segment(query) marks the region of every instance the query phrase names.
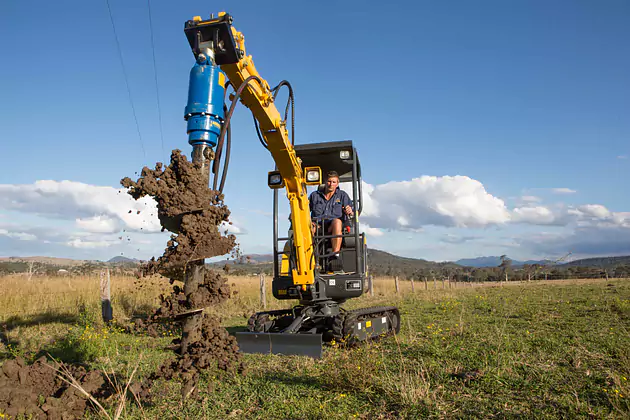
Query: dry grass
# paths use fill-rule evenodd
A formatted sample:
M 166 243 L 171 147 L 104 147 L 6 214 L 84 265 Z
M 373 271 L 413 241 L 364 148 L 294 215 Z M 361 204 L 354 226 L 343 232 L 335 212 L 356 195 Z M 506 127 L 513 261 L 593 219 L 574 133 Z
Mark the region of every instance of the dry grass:
M 90 276 L 70 277 L 36 277 L 29 281 L 24 276 L 14 275 L 0 277 L 0 322 L 5 322 L 13 317 L 23 317 L 50 313 L 74 315 L 87 308 L 97 310 L 100 304 L 100 276 L 95 274 Z M 148 314 L 159 305 L 159 294 L 169 294 L 171 286 L 165 278 L 158 276 L 140 279 L 129 276 L 111 276 L 111 291 L 113 310 L 117 319 L 124 320 Z M 441 298 L 457 290 L 484 287 L 516 287 L 529 284 L 544 285 L 557 285 L 599 283 L 608 281 L 604 279 L 572 279 L 548 281 L 493 283 L 462 283 L 443 281 L 414 282 L 416 298 L 430 300 L 437 296 Z M 217 313 L 227 316 L 238 316 L 242 314 L 262 310 L 259 292 L 259 276 L 227 276 L 228 282 L 235 293 L 230 301 L 216 309 Z M 361 298 L 350 301 L 363 306 L 366 301 L 378 301 L 396 299 L 395 281 L 393 277 L 374 278 L 374 298 L 367 291 Z M 266 281 L 268 310 L 290 307 L 294 301 L 279 301 L 274 299 L 271 290 L 271 278 L 267 276 Z M 412 291 L 411 281 L 400 280 L 398 297 L 408 296 Z
M 247 355 L 248 376 L 223 376 L 211 370 L 203 379 L 208 389 L 201 400 L 181 407 L 178 391 L 172 383 L 160 384 L 165 394 L 156 405 L 143 410 L 127 401 L 128 418 L 225 418 L 232 415 L 243 418 L 455 418 L 525 417 L 530 418 L 626 418 L 630 410 L 627 396 L 630 392 L 630 332 L 630 285 L 627 280 L 569 280 L 474 284 L 431 282 L 415 282 L 415 293 L 411 293 L 411 282 L 400 280 L 397 295 L 394 278 L 377 278 L 374 283 L 374 297 L 368 293 L 347 303 L 350 308 L 385 304 L 399 306 L 403 321 L 401 332 L 397 337 L 350 350 L 327 347 L 324 359 Z M 0 277 L 0 326 L 0 334 L 26 352 L 49 346 L 90 356 L 95 369 L 111 363 L 112 369 L 126 377 L 138 365 L 139 355 L 146 354 L 136 376 L 144 377 L 171 354 L 163 349 L 170 337 L 151 338 L 94 326 L 100 323 L 99 275 L 94 277 L 33 279 L 30 283 L 23 277 Z M 138 280 L 128 277 L 112 277 L 112 299 L 115 320 L 122 321 L 155 309 L 159 294 L 168 292 L 171 286 L 161 277 Z M 227 327 L 242 327 L 251 313 L 262 310 L 259 294 L 259 277 L 227 277 L 235 296 L 212 311 L 222 316 Z M 268 309 L 287 307 L 296 302 L 274 300 L 269 277 L 267 283 Z M 79 332 L 75 324 L 86 310 L 94 316 Z

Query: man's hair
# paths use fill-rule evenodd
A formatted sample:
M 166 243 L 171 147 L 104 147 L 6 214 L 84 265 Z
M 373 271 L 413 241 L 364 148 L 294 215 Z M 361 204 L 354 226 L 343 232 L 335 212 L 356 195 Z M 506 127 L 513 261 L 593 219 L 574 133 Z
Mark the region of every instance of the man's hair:
M 337 172 L 333 170 L 327 172 L 327 179 L 334 177 L 339 178 L 339 176 Z

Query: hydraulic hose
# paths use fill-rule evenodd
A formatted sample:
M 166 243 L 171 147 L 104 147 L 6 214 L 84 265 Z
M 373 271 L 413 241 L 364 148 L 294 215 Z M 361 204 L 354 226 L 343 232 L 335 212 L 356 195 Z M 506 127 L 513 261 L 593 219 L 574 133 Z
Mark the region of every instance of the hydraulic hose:
M 287 80 L 282 80 L 277 86 L 272 89 L 272 92 L 274 92 L 274 101 L 279 91 L 282 86 L 286 86 L 289 91 L 289 96 L 287 100 L 287 104 L 285 108 L 284 121 L 287 121 L 288 115 L 289 105 L 291 108 L 291 142 L 294 147 L 295 141 L 294 131 L 295 127 L 294 104 L 295 100 L 294 97 L 294 93 L 291 85 Z
M 244 80 L 235 92 L 231 105 L 228 111 L 225 115 L 225 119 L 220 131 L 215 158 L 213 165 L 213 172 L 215 175 L 212 188 L 216 190 L 218 178 L 217 172 L 219 169 L 220 160 L 226 135 L 229 130 L 230 134 L 228 137 L 228 144 L 226 148 L 226 160 L 221 178 L 221 182 L 218 191 L 221 192 L 225 183 L 229 161 L 229 154 L 231 147 L 231 118 L 242 92 L 248 85 L 251 80 L 256 80 L 262 87 L 263 85 L 259 77 L 252 75 Z

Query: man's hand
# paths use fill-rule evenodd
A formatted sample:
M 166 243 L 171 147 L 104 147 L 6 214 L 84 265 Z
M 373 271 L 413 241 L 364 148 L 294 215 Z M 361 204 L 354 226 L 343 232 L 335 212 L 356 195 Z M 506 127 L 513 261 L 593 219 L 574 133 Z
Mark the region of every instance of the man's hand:
M 344 211 L 348 216 L 352 216 L 353 214 L 353 212 L 351 206 L 348 205 L 344 207 Z

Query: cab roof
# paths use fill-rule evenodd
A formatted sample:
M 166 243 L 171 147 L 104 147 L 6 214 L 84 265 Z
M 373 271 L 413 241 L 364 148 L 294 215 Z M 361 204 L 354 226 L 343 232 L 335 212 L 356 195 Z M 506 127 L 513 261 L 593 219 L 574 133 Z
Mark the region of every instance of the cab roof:
M 322 177 L 325 179 L 327 172 L 333 170 L 338 173 L 340 182 L 352 182 L 352 170 L 353 164 L 356 160 L 358 178 L 360 178 L 360 165 L 357 153 L 353 146 L 352 140 L 344 140 L 346 141 L 325 142 L 294 145 L 294 148 L 298 157 L 302 160 L 302 168 L 314 166 L 319 166 L 322 171 Z M 350 155 L 349 159 L 341 159 L 340 152 L 345 150 L 349 151 Z

